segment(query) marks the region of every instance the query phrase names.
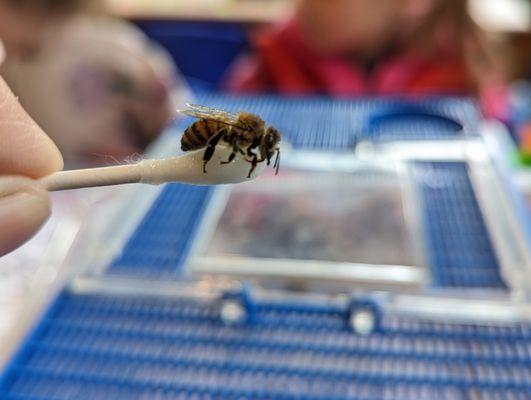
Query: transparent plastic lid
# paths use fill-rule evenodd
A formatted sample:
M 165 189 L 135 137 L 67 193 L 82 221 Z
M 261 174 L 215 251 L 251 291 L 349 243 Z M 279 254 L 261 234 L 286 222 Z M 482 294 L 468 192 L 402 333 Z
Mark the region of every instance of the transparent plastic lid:
M 317 171 L 284 168 L 278 176 L 266 174 L 253 182 L 233 187 L 229 194 L 218 205 L 200 236 L 201 242 L 192 258 L 192 267 L 204 272 L 218 272 L 216 265 L 236 265 L 239 272 L 253 274 L 256 269 L 294 267 L 303 275 L 305 266 L 319 273 L 319 269 L 333 270 L 335 265 L 341 265 L 344 274 L 344 267 L 397 266 L 414 267 L 419 264 L 411 240 L 411 227 L 404 204 L 404 178 L 393 169 L 384 169 L 372 166 L 361 166 L 352 171 Z
M 236 255 L 257 258 L 316 260 L 378 264 L 414 265 L 415 261 L 409 243 L 405 222 L 400 185 L 394 176 L 370 172 L 359 174 L 288 171 L 276 177 L 268 176 L 252 184 L 242 185 L 232 191 L 205 253 L 211 256 Z

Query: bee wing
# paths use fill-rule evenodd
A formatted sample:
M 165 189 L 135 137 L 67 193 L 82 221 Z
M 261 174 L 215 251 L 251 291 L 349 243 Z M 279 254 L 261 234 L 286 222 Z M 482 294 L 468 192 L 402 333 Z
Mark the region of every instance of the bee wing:
M 177 111 L 183 114 L 199 119 L 208 119 L 215 120 L 229 124 L 236 124 L 238 121 L 238 114 L 232 113 L 226 111 L 204 106 L 193 104 L 186 104 L 187 108 Z

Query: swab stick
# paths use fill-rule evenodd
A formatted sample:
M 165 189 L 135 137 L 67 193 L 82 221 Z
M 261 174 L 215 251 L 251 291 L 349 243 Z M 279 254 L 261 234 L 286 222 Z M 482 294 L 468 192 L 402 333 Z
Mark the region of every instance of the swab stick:
M 255 178 L 264 168 L 264 162 L 258 165 L 251 178 L 246 178 L 251 164 L 238 155 L 231 164 L 220 165 L 221 161 L 227 160 L 231 152 L 230 148 L 219 144 L 214 155 L 207 165 L 207 173 L 203 173 L 203 156 L 204 150 L 192 151 L 180 156 L 162 159 L 148 159 L 132 164 L 95 168 L 63 171 L 52 174 L 41 179 L 41 183 L 50 191 L 54 191 L 81 188 L 136 183 L 159 184 L 166 182 L 179 182 L 198 185 L 212 185 L 244 182 Z

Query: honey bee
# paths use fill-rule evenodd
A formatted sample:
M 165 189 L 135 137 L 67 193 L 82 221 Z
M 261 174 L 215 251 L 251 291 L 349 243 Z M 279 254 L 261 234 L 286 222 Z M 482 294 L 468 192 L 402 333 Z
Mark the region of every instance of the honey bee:
M 250 178 L 258 163 L 266 161 L 269 166 L 272 158 L 276 154 L 274 166 L 278 175 L 280 160 L 279 143 L 281 139 L 280 131 L 270 125 L 267 129 L 264 121 L 257 115 L 247 112 L 232 113 L 200 105 L 187 104 L 187 108 L 179 111 L 184 114 L 198 119 L 184 131 L 181 141 L 181 149 L 186 152 L 205 148 L 203 159 L 203 172 L 206 173 L 206 167 L 214 153 L 216 147 L 221 141 L 232 148 L 232 152 L 227 160 L 220 163 L 225 164 L 232 162 L 237 154 L 241 154 L 251 165 L 247 178 Z

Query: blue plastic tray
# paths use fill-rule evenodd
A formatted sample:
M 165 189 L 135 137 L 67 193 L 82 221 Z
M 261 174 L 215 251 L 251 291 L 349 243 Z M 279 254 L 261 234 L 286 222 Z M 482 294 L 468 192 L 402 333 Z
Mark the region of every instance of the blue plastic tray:
M 5 400 L 98 399 L 402 399 L 528 399 L 531 392 L 531 324 L 521 324 L 510 327 L 451 324 L 384 316 L 380 331 L 369 336 L 358 336 L 347 329 L 346 310 L 315 306 L 256 304 L 253 324 L 235 327 L 224 326 L 219 320 L 213 307 L 180 300 L 93 296 L 64 294 L 11 365 L 0 387 L 0 397 Z
M 354 334 L 347 327 L 347 310 L 315 306 L 256 304 L 252 324 L 229 327 L 220 322 L 214 307 L 181 300 L 67 294 L 62 294 L 14 359 L 0 381 L 0 398 L 5 400 L 116 399 L 450 399 L 528 399 L 531 392 L 531 325 L 521 324 L 510 327 L 451 324 L 384 316 L 378 332 L 366 337 Z M 478 113 L 473 104 L 465 100 L 442 99 L 415 103 L 409 100 L 335 101 L 316 99 L 245 98 L 203 94 L 197 102 L 231 110 L 245 109 L 256 112 L 279 127 L 295 147 L 341 151 L 352 149 L 360 139 L 389 140 L 444 138 L 477 134 Z M 434 286 L 459 287 L 504 287 L 498 272 L 498 265 L 468 175 L 467 166 L 462 163 L 416 163 L 414 168 L 421 199 Z M 168 184 L 110 268 L 108 273 L 132 276 L 177 277 L 187 254 L 196 226 L 210 195 L 208 188 Z
M 294 147 L 342 151 L 352 147 L 361 139 L 373 139 L 436 138 L 456 136 L 456 125 L 463 127 L 459 134 L 472 134 L 477 130 L 478 114 L 475 105 L 466 99 L 440 98 L 417 102 L 402 99 L 370 100 L 289 99 L 270 96 L 253 97 L 231 96 L 202 92 L 197 100 L 202 104 L 234 111 L 245 110 L 256 112 L 272 123 L 277 124 Z M 423 212 L 428 243 L 429 259 L 435 286 L 469 287 L 504 287 L 494 253 L 469 179 L 466 165 L 462 163 L 418 163 L 416 175 L 424 205 Z M 179 274 L 201 215 L 209 198 L 209 189 L 184 185 L 168 185 L 140 224 L 120 255 L 113 263 L 108 272 L 156 277 Z
M 417 163 L 415 167 L 415 176 L 421 196 L 421 213 L 423 217 L 428 259 L 432 278 L 432 285 L 443 287 L 477 287 L 506 288 L 499 274 L 499 265 L 491 243 L 469 178 L 466 163 Z M 108 272 L 116 274 L 139 275 L 153 277 L 177 276 L 180 272 L 196 228 L 209 197 L 209 189 L 184 185 L 168 185 L 138 227 L 125 247 L 122 253 L 114 262 Z

